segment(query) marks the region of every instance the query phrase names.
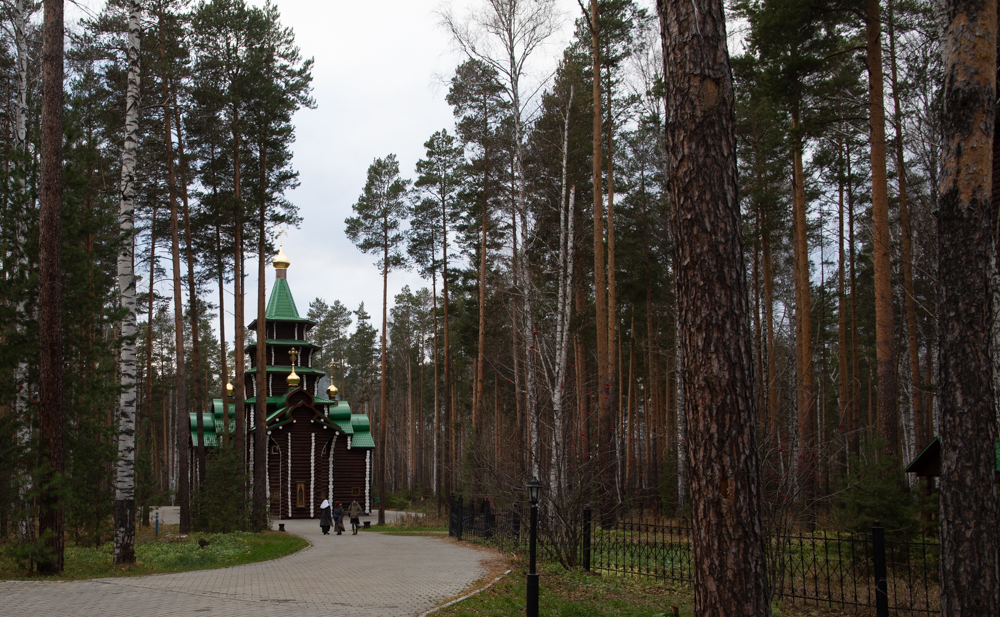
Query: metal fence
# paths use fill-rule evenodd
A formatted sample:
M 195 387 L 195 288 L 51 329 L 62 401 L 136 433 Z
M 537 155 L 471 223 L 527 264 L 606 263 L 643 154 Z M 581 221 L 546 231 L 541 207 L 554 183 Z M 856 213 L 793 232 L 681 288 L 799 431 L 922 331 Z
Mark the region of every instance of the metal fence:
M 909 538 L 892 535 L 877 525 L 865 532 L 771 533 L 767 548 L 769 579 L 775 597 L 800 603 L 880 616 L 940 613 L 938 580 L 939 548 L 937 540 L 923 536 Z M 691 583 L 693 579 L 691 527 L 670 524 L 657 517 L 625 516 L 607 527 L 594 520 L 588 508 L 572 519 L 545 516 L 543 511 L 539 517 L 539 547 L 542 558 L 557 560 L 566 565 L 612 574 Z M 512 551 L 526 549 L 528 537 L 526 504 L 516 504 L 511 508 L 495 509 L 488 500 L 478 504 L 466 503 L 460 494 L 450 499 L 450 535 Z

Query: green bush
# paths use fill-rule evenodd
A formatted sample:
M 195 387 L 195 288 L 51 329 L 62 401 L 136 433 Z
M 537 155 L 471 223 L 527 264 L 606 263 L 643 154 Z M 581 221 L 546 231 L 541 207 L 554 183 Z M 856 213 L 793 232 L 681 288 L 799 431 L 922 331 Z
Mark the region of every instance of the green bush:
M 846 529 L 853 531 L 864 531 L 870 529 L 878 520 L 887 530 L 914 534 L 919 528 L 919 516 L 922 505 L 919 493 L 909 491 L 899 458 L 884 456 L 882 440 L 869 440 L 860 453 L 850 457 L 850 472 L 839 481 L 841 493 L 833 513 L 834 522 Z
M 193 487 L 191 503 L 191 523 L 194 530 L 213 533 L 230 533 L 236 531 L 249 531 L 251 525 L 252 503 L 248 496 L 249 476 L 242 471 L 242 455 L 229 444 L 215 449 L 207 455 L 205 480 L 200 487 Z

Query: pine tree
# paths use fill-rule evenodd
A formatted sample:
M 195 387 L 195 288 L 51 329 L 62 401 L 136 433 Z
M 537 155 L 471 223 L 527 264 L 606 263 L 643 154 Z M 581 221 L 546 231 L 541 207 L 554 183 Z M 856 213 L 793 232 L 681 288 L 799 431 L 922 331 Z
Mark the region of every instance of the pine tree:
M 404 265 L 406 261 L 401 249 L 405 238 L 400 229 L 401 223 L 409 217 L 409 210 L 405 198 L 409 182 L 401 179 L 397 159 L 393 153 L 382 159 L 376 159 L 368 169 L 367 181 L 360 197 L 352 207 L 356 215 L 345 220 L 345 234 L 363 252 L 379 255 L 376 265 L 382 272 L 383 282 L 383 313 L 381 335 L 381 391 L 379 411 L 379 445 L 376 456 L 376 473 L 378 480 L 379 502 L 378 524 L 385 524 L 385 502 L 387 495 L 385 486 L 387 435 L 388 428 L 386 342 L 388 277 L 389 272 Z
M 677 316 L 681 362 L 684 367 L 711 366 L 712 370 L 685 370 L 682 384 L 688 428 L 697 438 L 688 443 L 691 479 L 694 609 L 696 615 L 770 615 L 759 485 L 750 332 L 738 195 L 733 85 L 728 56 L 725 17 L 722 0 L 679 1 L 657 0 L 661 26 L 665 85 L 667 176 L 677 271 Z

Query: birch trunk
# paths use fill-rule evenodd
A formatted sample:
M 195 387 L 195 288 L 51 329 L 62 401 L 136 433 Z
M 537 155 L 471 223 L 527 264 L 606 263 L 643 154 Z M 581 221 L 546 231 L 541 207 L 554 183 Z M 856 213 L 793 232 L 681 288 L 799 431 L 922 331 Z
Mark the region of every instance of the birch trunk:
M 14 139 L 15 163 L 14 181 L 16 193 L 25 205 L 28 197 L 24 189 L 25 166 L 27 155 L 26 129 L 27 117 L 27 69 L 28 55 L 26 31 L 27 13 L 23 0 L 16 0 L 14 10 L 15 43 L 17 55 L 17 97 L 15 109 Z M 30 388 L 27 382 L 28 364 L 22 362 L 17 366 L 14 378 L 16 391 L 14 405 L 15 418 L 26 418 L 30 396 Z M 27 511 L 26 504 L 27 496 L 32 487 L 30 474 L 26 464 L 21 471 L 24 481 L 20 484 L 19 495 L 22 509 Z M 19 521 L 19 535 L 24 540 L 30 539 L 32 522 L 28 516 Z M 31 439 L 31 426 L 24 426 L 18 432 L 18 443 L 24 448 Z M 24 227 L 16 222 L 15 238 L 18 246 L 24 246 L 26 240 Z M 21 302 L 18 307 L 18 314 L 24 314 L 27 303 Z M 27 266 L 27 261 L 23 254 L 18 260 L 21 267 Z
M 116 467 L 114 516 L 115 530 L 113 564 L 135 563 L 135 478 L 136 356 L 137 319 L 136 314 L 136 290 L 134 272 L 134 218 L 135 172 L 140 110 L 140 31 L 141 9 L 140 0 L 130 0 L 128 51 L 128 73 L 125 122 L 126 134 L 123 148 L 120 211 L 120 230 L 123 240 L 117 263 L 119 295 L 124 314 L 120 325 L 122 340 L 120 355 L 120 381 L 121 391 L 118 409 L 118 456 Z
M 575 193 L 575 186 L 570 190 L 568 204 L 566 200 L 569 120 L 573 97 L 572 85 L 564 119 L 564 130 L 560 209 L 560 230 L 558 287 L 556 309 L 556 334 L 554 363 L 554 379 L 549 382 L 550 395 L 553 405 L 553 436 L 550 454 L 549 479 L 550 493 L 553 498 L 561 502 L 566 484 L 566 473 L 565 464 L 566 454 L 563 410 L 568 358 L 573 268 L 573 213 Z M 537 417 L 533 437 L 533 444 L 537 439 Z

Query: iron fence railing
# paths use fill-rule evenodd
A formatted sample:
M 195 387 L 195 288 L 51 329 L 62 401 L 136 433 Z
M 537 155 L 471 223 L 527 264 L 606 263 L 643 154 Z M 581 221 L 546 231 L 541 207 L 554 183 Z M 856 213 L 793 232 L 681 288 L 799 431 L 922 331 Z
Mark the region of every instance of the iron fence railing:
M 767 547 L 768 577 L 775 597 L 795 602 L 885 616 L 940 613 L 938 578 L 939 550 L 937 540 L 925 536 L 905 537 L 888 533 L 876 523 L 872 529 L 864 532 L 771 533 Z M 612 525 L 595 520 L 588 508 L 572 518 L 547 516 L 543 508 L 539 516 L 539 551 L 542 558 L 560 561 L 566 565 L 612 574 L 691 583 L 693 579 L 691 528 L 641 514 L 621 516 Z M 462 539 L 513 551 L 526 549 L 528 540 L 527 503 L 496 510 L 488 500 L 476 506 L 458 496 L 451 499 L 449 533 Z

